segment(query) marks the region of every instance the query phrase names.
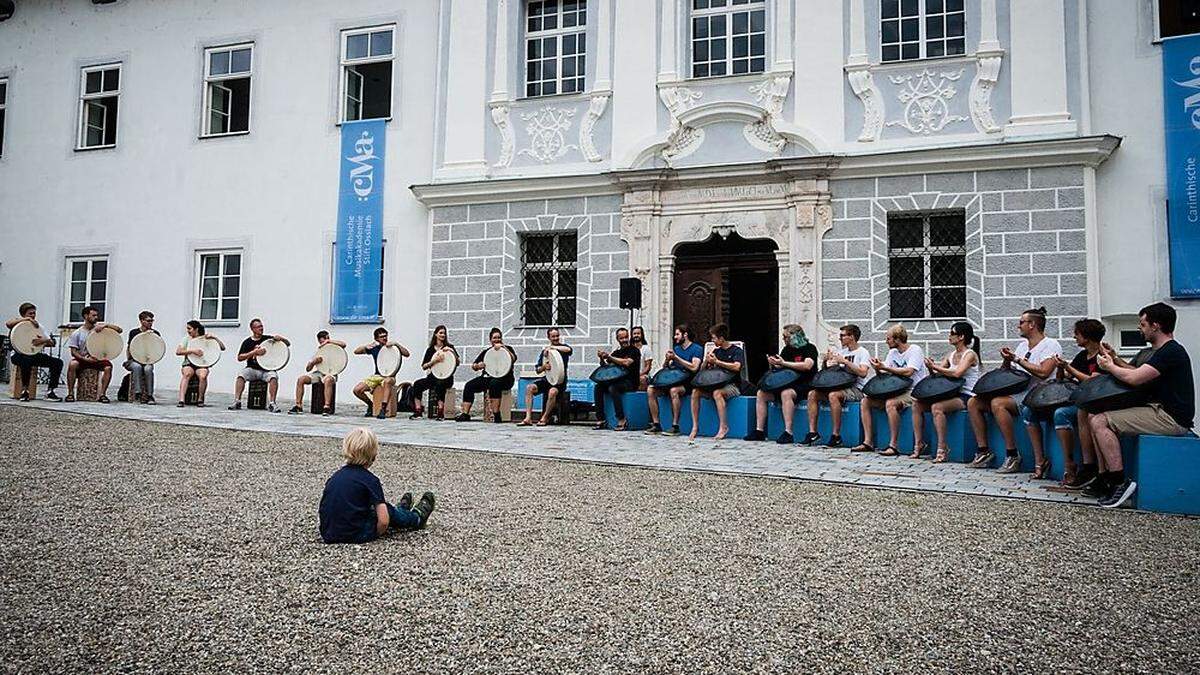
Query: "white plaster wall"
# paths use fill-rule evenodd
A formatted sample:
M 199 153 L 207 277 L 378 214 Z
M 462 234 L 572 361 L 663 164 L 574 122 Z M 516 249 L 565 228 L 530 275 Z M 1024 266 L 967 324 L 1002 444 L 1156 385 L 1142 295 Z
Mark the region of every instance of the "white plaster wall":
M 0 314 L 11 317 L 22 300 L 38 304 L 43 325 L 55 325 L 63 318 L 63 252 L 96 250 L 110 252 L 109 319 L 130 327 L 144 307 L 157 313 L 157 325 L 173 348 L 194 308 L 193 243 L 238 242 L 246 248 L 241 326 L 213 329 L 234 350 L 253 316 L 264 317 L 268 331 L 285 333 L 298 345 L 284 379 L 287 392 L 312 352 L 315 330 L 329 328 L 330 246 L 336 222 L 339 137 L 337 110 L 339 29 L 393 21 L 397 22 L 393 118 L 388 125 L 384 232 L 388 239 L 386 323 L 395 336 L 418 352 L 426 337 L 428 216 L 407 186 L 430 180 L 438 9 L 433 1 L 356 0 L 352 3 L 217 0 L 170 4 L 125 2 L 99 8 L 76 0 L 19 3 L 15 18 L 0 24 L 0 73 L 10 76 L 5 152 L 0 164 Z M 251 134 L 246 136 L 198 140 L 203 47 L 237 40 L 255 41 Z M 117 149 L 75 152 L 80 65 L 123 60 Z M 229 353 L 214 371 L 214 389 L 230 390 L 237 364 Z M 352 344 L 369 340 L 371 326 L 334 326 L 332 333 Z M 172 386 L 177 357 L 169 356 L 159 385 Z M 343 378 L 365 376 L 370 366 L 357 358 Z

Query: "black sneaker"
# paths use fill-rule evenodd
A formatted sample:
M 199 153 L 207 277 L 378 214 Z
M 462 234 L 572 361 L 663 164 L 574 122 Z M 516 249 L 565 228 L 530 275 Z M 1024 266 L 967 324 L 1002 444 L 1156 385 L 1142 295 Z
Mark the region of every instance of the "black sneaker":
M 841 447 L 843 444 L 842 438 L 838 435 L 831 435 L 829 440 L 826 445 L 830 447 Z
M 811 446 L 819 443 L 821 439 L 819 434 L 815 432 L 808 432 L 801 442 L 804 445 Z
M 745 436 L 744 440 L 749 441 L 765 441 L 766 437 L 763 431 L 756 429 Z
M 419 517 L 418 529 L 424 528 L 435 506 L 435 495 L 431 492 L 425 492 L 416 506 L 412 509 Z
M 28 402 L 30 399 L 29 395 L 27 391 L 23 391 L 18 398 L 19 401 L 24 402 Z
M 644 433 L 649 435 L 658 434 L 662 433 L 662 429 L 660 423 L 652 423 L 649 428 L 646 429 Z
M 454 417 L 454 421 L 459 422 L 468 422 L 471 418 L 469 414 L 460 412 L 459 414 Z
M 413 498 L 413 493 L 405 492 L 397 503 L 397 508 L 404 510 L 412 510 Z
M 784 431 L 780 435 L 776 440 L 777 444 L 790 444 L 794 443 L 794 439 L 791 433 Z
M 1118 508 L 1126 504 L 1136 491 L 1137 487 L 1136 482 L 1127 478 L 1114 487 L 1108 496 L 1100 499 L 1098 503 L 1100 507 L 1109 508 Z
M 678 424 L 674 424 L 668 430 L 664 431 L 664 434 L 670 436 L 676 436 L 680 435 L 680 428 Z
M 367 405 L 366 410 L 364 417 L 370 418 L 375 416 L 372 405 Z
M 60 397 L 53 391 L 49 391 L 45 396 L 45 400 L 56 401 L 61 401 Z
M 968 463 L 968 468 L 989 468 L 995 457 L 995 453 L 987 449 L 977 450 L 974 457 L 970 463 Z
M 1087 487 L 1097 480 L 1098 474 L 1096 468 L 1090 465 L 1086 465 L 1080 469 L 1072 480 L 1063 484 L 1063 487 L 1070 490 L 1079 490 Z
M 304 410 L 298 405 L 294 405 L 288 412 L 289 415 L 302 414 Z
M 500 413 L 499 412 L 495 412 L 494 414 L 493 412 L 493 423 L 498 424 L 502 423 L 502 418 Z
M 241 410 L 242 404 L 240 400 L 236 401 L 228 407 L 228 410 Z

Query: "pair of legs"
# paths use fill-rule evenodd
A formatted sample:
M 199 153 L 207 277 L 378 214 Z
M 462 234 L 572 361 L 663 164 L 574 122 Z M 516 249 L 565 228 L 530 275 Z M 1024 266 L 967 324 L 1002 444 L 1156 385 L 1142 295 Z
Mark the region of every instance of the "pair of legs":
M 682 409 L 682 401 L 690 395 L 685 385 L 678 385 L 670 388 L 667 392 L 670 402 L 673 423 L 672 430 L 677 433 L 679 426 L 679 419 Z M 658 402 L 658 397 L 663 395 L 660 389 L 650 384 L 647 389 L 647 401 L 652 424 L 651 430 L 661 430 Z
M 435 396 L 438 418 L 444 417 L 444 408 L 446 391 L 453 386 L 453 378 L 443 380 L 435 378 L 431 375 L 427 376 L 415 382 L 412 386 L 413 413 L 412 418 L 419 418 L 424 412 L 423 396 L 426 391 L 432 390 Z
M 888 456 L 894 456 L 898 454 L 899 436 L 902 412 L 914 402 L 910 393 L 905 393 L 898 396 L 886 399 L 877 399 L 870 397 L 864 397 L 860 410 L 860 415 L 863 431 L 863 441 L 858 448 L 867 449 L 873 449 L 873 417 L 871 413 L 872 409 L 885 409 L 889 427 L 889 443 L 882 453 Z M 914 429 L 918 427 L 915 414 L 913 420 Z
M 914 400 L 913 405 L 913 416 L 914 450 L 911 457 L 915 459 L 920 457 L 928 447 L 924 437 L 924 413 L 929 412 L 932 417 L 937 437 L 937 448 L 936 455 L 933 461 L 938 464 L 947 461 L 950 450 L 948 444 L 948 416 L 953 413 L 965 409 L 967 405 L 959 395 L 949 399 L 932 403 Z
M 294 412 L 302 411 L 303 407 L 304 389 L 311 384 L 322 384 L 324 391 L 324 411 L 331 411 L 331 402 L 333 398 L 336 382 L 336 378 L 331 375 L 323 375 L 315 371 L 310 373 L 306 373 L 298 377 L 296 384 Z
M 727 401 L 740 395 L 740 390 L 736 384 L 729 384 L 719 389 L 708 391 L 697 388 L 692 390 L 691 401 L 692 428 L 689 434 L 689 439 L 695 439 L 698 433 L 701 399 L 707 397 L 712 398 L 718 417 L 718 430 L 713 439 L 719 440 L 724 439 L 729 431 L 727 416 Z
M 124 368 L 130 372 L 130 399 L 143 401 L 153 400 L 154 384 L 154 364 L 142 364 L 136 361 L 131 360 L 124 363 Z
M 183 405 L 185 400 L 186 392 L 190 381 L 192 377 L 198 377 L 198 385 L 199 405 L 204 405 L 209 369 L 203 367 L 199 368 L 189 365 L 182 366 L 182 375 L 179 388 L 178 404 Z
M 494 418 L 499 415 L 501 399 L 505 391 L 511 388 L 512 384 L 511 380 L 493 378 L 487 375 L 480 375 L 468 381 L 463 390 L 460 417 L 466 416 L 468 419 L 474 403 L 474 399 L 477 394 L 486 392 L 488 411 Z
M 532 416 L 532 405 L 534 396 L 544 394 L 546 398 L 543 407 L 543 411 L 537 423 L 538 427 L 547 425 L 551 413 L 558 404 L 563 385 L 557 385 L 551 386 L 546 378 L 542 377 L 526 386 L 525 395 L 525 417 L 518 424 L 525 426 L 533 425 Z
M 602 429 L 607 427 L 605 408 L 605 399 L 611 397 L 617 423 L 616 430 L 622 430 L 626 429 L 626 418 L 623 403 L 623 395 L 635 389 L 633 383 L 625 380 L 617 380 L 612 382 L 596 384 L 594 391 L 594 402 L 598 420 L 596 428 Z
M 278 376 L 276 371 L 263 371 L 247 367 L 239 375 L 235 383 L 235 404 L 240 404 L 243 391 L 247 381 L 260 381 L 265 380 L 268 384 L 268 400 L 271 405 L 274 406 L 276 399 L 278 387 Z
M 756 395 L 756 437 L 765 437 L 769 405 L 773 401 L 777 399 L 780 403 L 784 427 L 784 434 L 780 436 L 782 442 L 790 442 L 793 437 L 793 426 L 796 402 L 800 395 L 794 388 L 788 387 L 776 393 L 770 392 L 760 389 Z
M 1120 437 L 1144 434 L 1149 435 L 1180 436 L 1189 435 L 1190 431 L 1180 425 L 1157 402 L 1148 405 L 1101 413 L 1088 415 L 1087 422 L 1093 438 L 1095 452 L 1100 463 L 1102 472 L 1099 477 L 1112 492 L 1107 500 L 1103 498 L 1099 501 L 1102 506 L 1118 506 L 1136 490 L 1136 484 L 1125 478 L 1120 442 Z
M 967 405 L 968 416 L 978 449 L 975 458 L 971 463 L 971 467 L 978 468 L 988 467 L 995 453 L 988 448 L 987 424 L 985 416 L 989 413 L 992 415 L 1005 443 L 1006 463 L 1012 458 L 1016 458 L 1018 470 L 1019 468 L 1019 455 L 1014 426 L 1014 419 L 1018 414 L 1018 403 L 1010 396 L 999 396 L 985 400 L 977 396 L 971 398 Z
M 806 438 L 806 442 L 813 442 L 820 439 L 818 435 L 819 403 L 826 400 L 830 406 L 831 420 L 831 428 L 830 445 L 839 445 L 841 440 L 841 433 L 844 407 L 846 403 L 861 401 L 863 397 L 861 390 L 855 387 L 849 387 L 845 389 L 826 392 L 815 390 L 810 390 L 807 396 L 809 425 L 810 432 Z
M 372 375 L 355 385 L 352 391 L 355 397 L 367 405 L 367 417 L 372 416 L 373 410 L 373 401 L 371 395 L 377 388 L 382 388 L 382 395 L 385 403 L 379 412 L 379 418 L 383 419 L 387 413 L 388 402 L 392 401 L 395 382 L 394 377 L 385 377 L 378 375 Z
M 46 367 L 49 372 L 49 378 L 48 393 L 53 393 L 59 384 L 64 362 L 43 352 L 30 356 L 14 351 L 10 360 L 19 370 L 21 379 L 27 388 L 23 393 L 27 393 L 32 374 L 32 368 L 37 367 Z
M 73 400 L 76 393 L 76 382 L 81 372 L 87 370 L 95 370 L 100 372 L 100 380 L 98 401 L 103 402 L 108 402 L 106 392 L 112 378 L 112 365 L 110 361 L 88 362 L 82 362 L 73 358 L 68 367 L 67 380 L 68 400 Z

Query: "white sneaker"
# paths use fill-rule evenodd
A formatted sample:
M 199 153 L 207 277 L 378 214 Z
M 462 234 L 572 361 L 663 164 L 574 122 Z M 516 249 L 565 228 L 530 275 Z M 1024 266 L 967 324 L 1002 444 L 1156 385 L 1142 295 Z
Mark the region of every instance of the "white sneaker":
M 282 411 L 277 408 L 274 402 L 270 402 L 267 406 L 267 412 L 272 413 L 278 413 Z

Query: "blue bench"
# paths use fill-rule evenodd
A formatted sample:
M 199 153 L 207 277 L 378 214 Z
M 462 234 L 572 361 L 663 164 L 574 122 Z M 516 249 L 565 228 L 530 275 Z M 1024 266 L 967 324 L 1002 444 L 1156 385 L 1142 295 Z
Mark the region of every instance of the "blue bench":
M 768 438 L 774 440 L 784 431 L 782 408 L 778 402 L 773 401 L 768 404 L 768 411 L 766 433 Z M 799 401 L 796 405 L 793 421 L 793 436 L 795 441 L 800 442 L 808 432 L 807 401 Z M 751 421 L 756 423 L 756 418 Z
M 887 446 L 890 440 L 890 427 L 885 409 L 871 408 L 871 414 L 873 433 L 872 445 L 877 449 L 881 449 Z M 908 407 L 901 412 L 900 425 L 896 449 L 902 454 L 908 455 L 912 453 L 914 446 L 912 408 Z
M 1024 422 L 1017 416 L 1013 416 L 1013 423 L 1014 435 L 1021 458 L 1021 472 L 1032 472 L 1034 468 L 1034 457 L 1028 434 Z M 990 412 L 986 418 L 989 449 L 995 453 L 995 458 L 992 465 L 997 468 L 1007 459 L 1006 444 L 1000 430 Z
M 1200 446 L 1200 438 L 1193 436 L 1178 437 L 1144 435 L 1122 438 L 1122 451 L 1126 474 L 1139 484 L 1134 499 L 1137 508 L 1152 511 L 1177 514 L 1200 515 Z
M 845 447 L 852 447 L 862 442 L 862 433 L 859 402 L 843 403 L 843 410 L 841 436 Z M 820 402 L 817 433 L 821 435 L 821 442 L 827 442 L 832 432 L 832 421 L 831 412 L 826 402 Z M 807 415 L 807 406 L 805 410 Z
M 568 379 L 566 389 L 570 394 L 571 402 L 576 403 L 583 403 L 590 404 L 594 403 L 594 383 L 589 379 Z M 537 381 L 540 377 L 525 377 L 519 378 L 514 393 L 514 410 L 524 411 L 524 402 L 526 386 Z M 535 396 L 533 410 L 541 411 L 545 396 Z
M 646 392 L 640 391 L 636 392 L 629 392 L 622 395 L 622 400 L 627 423 L 627 428 L 631 430 L 642 430 L 648 428 L 650 423 L 649 411 Z M 604 415 L 610 428 L 615 428 L 618 422 L 615 413 L 611 397 L 606 397 Z M 669 398 L 667 402 L 667 415 L 670 416 Z
M 755 418 L 755 398 L 750 396 L 740 396 L 727 401 L 727 420 L 729 427 L 728 439 L 742 439 L 754 428 Z M 719 424 L 714 402 L 710 397 L 701 398 L 699 436 L 716 436 Z M 658 399 L 660 422 L 663 428 L 668 428 L 674 423 L 669 396 L 663 395 Z M 681 433 L 688 434 L 692 430 L 691 408 L 691 397 L 684 399 L 678 423 Z
M 1062 481 L 1065 471 L 1065 461 L 1060 441 L 1051 421 L 1042 423 L 1043 443 L 1044 452 L 1051 463 L 1051 470 L 1050 475 L 1056 480 Z M 1073 427 L 1072 432 L 1073 445 L 1072 452 L 1076 467 L 1082 463 L 1082 454 L 1079 439 L 1078 430 Z
M 965 409 L 951 413 L 947 417 L 947 445 L 949 449 L 948 461 L 965 463 L 973 460 L 977 445 L 974 435 L 969 423 L 968 415 Z M 941 440 L 937 436 L 933 422 L 932 413 L 925 413 L 924 418 L 924 438 L 929 444 L 931 454 L 935 454 Z

